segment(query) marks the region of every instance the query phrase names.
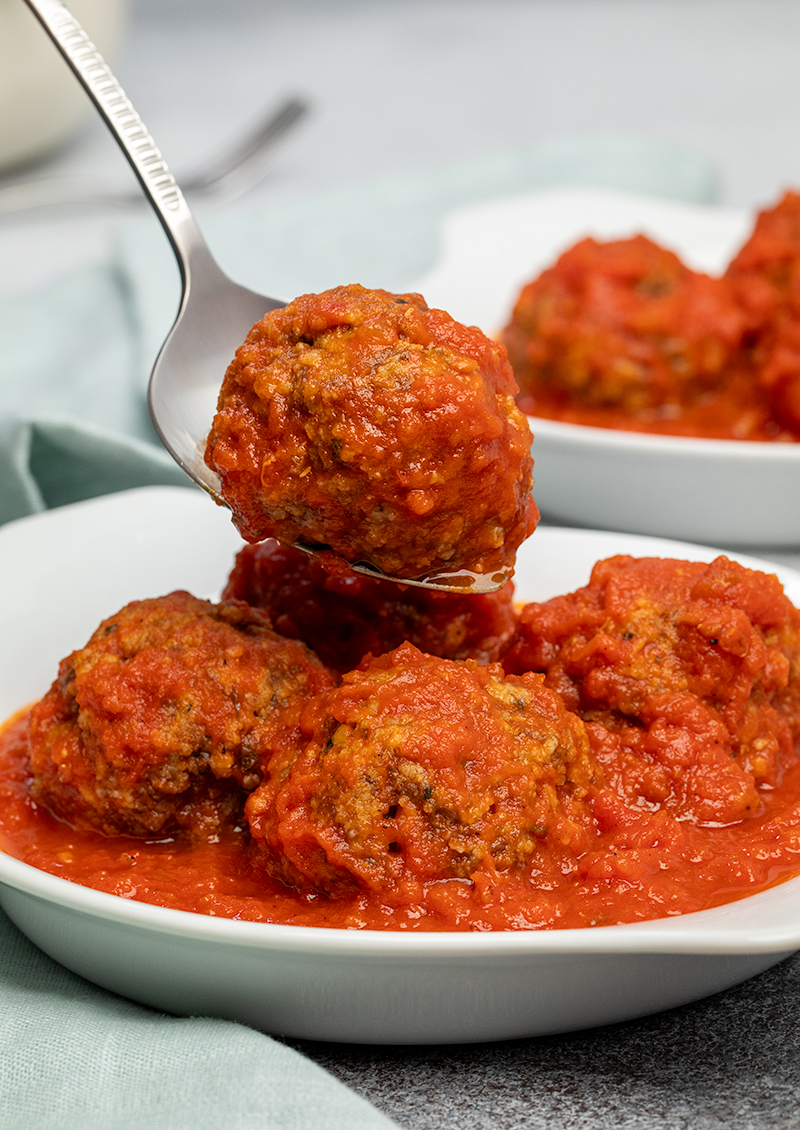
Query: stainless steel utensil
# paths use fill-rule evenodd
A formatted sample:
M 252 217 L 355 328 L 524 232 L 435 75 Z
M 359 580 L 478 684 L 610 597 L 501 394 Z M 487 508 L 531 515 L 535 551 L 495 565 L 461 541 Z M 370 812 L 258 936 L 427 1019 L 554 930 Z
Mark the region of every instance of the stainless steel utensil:
M 186 473 L 222 505 L 219 477 L 204 464 L 203 455 L 222 378 L 233 355 L 252 326 L 269 311 L 286 303 L 254 292 L 231 281 L 216 264 L 181 191 L 140 118 L 83 28 L 60 0 L 25 0 L 85 89 L 126 156 L 173 247 L 182 276 L 182 296 L 177 318 L 161 349 L 151 375 L 148 396 L 151 416 L 162 442 Z M 467 570 L 434 573 L 422 580 L 388 577 L 369 565 L 353 565 L 358 572 L 416 586 L 476 593 L 494 591 L 506 582 L 506 573 L 475 574 Z M 297 546 L 310 554 L 323 547 L 301 545 Z
M 205 198 L 230 200 L 242 194 L 264 177 L 263 156 L 309 112 L 309 103 L 300 97 L 290 97 L 265 113 L 254 128 L 205 162 L 193 172 L 181 177 L 182 191 L 193 198 Z M 43 209 L 65 208 L 130 207 L 143 202 L 142 192 L 125 190 L 112 185 L 94 183 L 86 179 L 50 178 L 43 177 L 38 179 L 15 180 L 0 186 L 0 217 Z

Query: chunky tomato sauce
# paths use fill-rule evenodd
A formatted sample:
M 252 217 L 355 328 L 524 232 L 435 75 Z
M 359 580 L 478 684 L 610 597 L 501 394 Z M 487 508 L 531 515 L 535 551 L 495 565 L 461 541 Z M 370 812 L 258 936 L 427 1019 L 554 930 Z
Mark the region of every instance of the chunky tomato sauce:
M 128 899 L 220 917 L 318 927 L 417 930 L 475 930 L 585 927 L 677 915 L 729 902 L 793 876 L 800 868 L 800 764 L 789 768 L 779 788 L 762 794 L 760 816 L 727 828 L 700 827 L 668 820 L 661 814 L 640 813 L 599 838 L 593 851 L 575 864 L 554 853 L 549 867 L 532 882 L 510 874 L 477 880 L 449 879 L 428 884 L 423 903 L 391 907 L 360 893 L 334 899 L 291 890 L 253 865 L 243 829 L 223 831 L 211 841 L 181 842 L 179 836 L 147 841 L 72 830 L 30 799 L 26 711 L 7 724 L 0 735 L 0 847 L 9 854 L 54 875 Z
M 63 659 L 49 692 L 0 734 L 0 848 L 44 871 L 126 898 L 218 916 L 296 925 L 436 931 L 583 927 L 680 915 L 741 897 L 800 872 L 800 615 L 776 578 L 721 557 L 710 563 L 620 556 L 597 562 L 585 587 L 516 609 L 508 596 L 413 598 L 373 580 L 344 585 L 297 565 L 298 552 L 267 545 L 242 551 L 220 605 L 179 592 L 131 603 L 101 623 L 84 646 Z M 328 669 L 309 646 L 344 662 Z
M 607 242 L 584 239 L 565 252 L 555 264 L 522 288 L 503 336 L 521 392 L 517 403 L 527 414 L 571 423 L 631 431 L 732 440 L 797 442 L 800 435 L 800 194 L 790 192 L 775 206 L 760 213 L 753 232 L 720 279 L 690 270 L 676 255 L 643 236 Z

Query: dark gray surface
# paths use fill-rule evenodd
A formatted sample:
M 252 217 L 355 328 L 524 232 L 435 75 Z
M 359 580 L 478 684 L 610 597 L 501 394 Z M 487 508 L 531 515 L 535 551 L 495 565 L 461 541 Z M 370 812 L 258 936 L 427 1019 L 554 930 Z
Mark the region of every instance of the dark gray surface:
M 637 1021 L 563 1036 L 489 1044 L 431 1047 L 372 1047 L 288 1041 L 369 1100 L 408 1130 L 644 1130 L 793 1130 L 800 1126 L 800 953 L 748 982 L 706 1000 Z

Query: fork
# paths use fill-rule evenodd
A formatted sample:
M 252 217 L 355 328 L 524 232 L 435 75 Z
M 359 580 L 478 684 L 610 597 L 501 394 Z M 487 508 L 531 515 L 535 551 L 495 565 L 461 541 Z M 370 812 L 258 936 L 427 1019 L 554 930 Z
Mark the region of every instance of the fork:
M 205 464 L 203 456 L 221 382 L 230 360 L 252 326 L 270 310 L 286 305 L 283 301 L 256 293 L 232 281 L 217 265 L 199 229 L 184 196 L 136 111 L 82 27 L 60 0 L 26 0 L 85 89 L 129 161 L 175 252 L 182 278 L 182 296 L 177 318 L 161 349 L 149 380 L 148 399 L 152 420 L 165 447 L 189 476 L 223 506 L 219 477 Z M 365 563 L 350 567 L 369 576 L 421 587 L 482 593 L 500 589 L 512 570 L 480 575 L 466 569 L 429 574 L 424 580 L 389 576 Z M 328 547 L 297 544 L 297 548 L 312 555 Z

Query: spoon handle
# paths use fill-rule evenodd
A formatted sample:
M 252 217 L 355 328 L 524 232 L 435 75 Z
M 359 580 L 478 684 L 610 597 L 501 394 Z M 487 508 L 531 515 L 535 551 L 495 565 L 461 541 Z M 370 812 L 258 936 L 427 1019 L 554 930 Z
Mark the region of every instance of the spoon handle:
M 189 283 L 189 263 L 199 258 L 213 260 L 184 196 L 152 138 L 108 66 L 78 21 L 60 0 L 25 0 L 48 34 L 84 88 L 124 153 L 166 232 L 178 260 L 184 287 Z

